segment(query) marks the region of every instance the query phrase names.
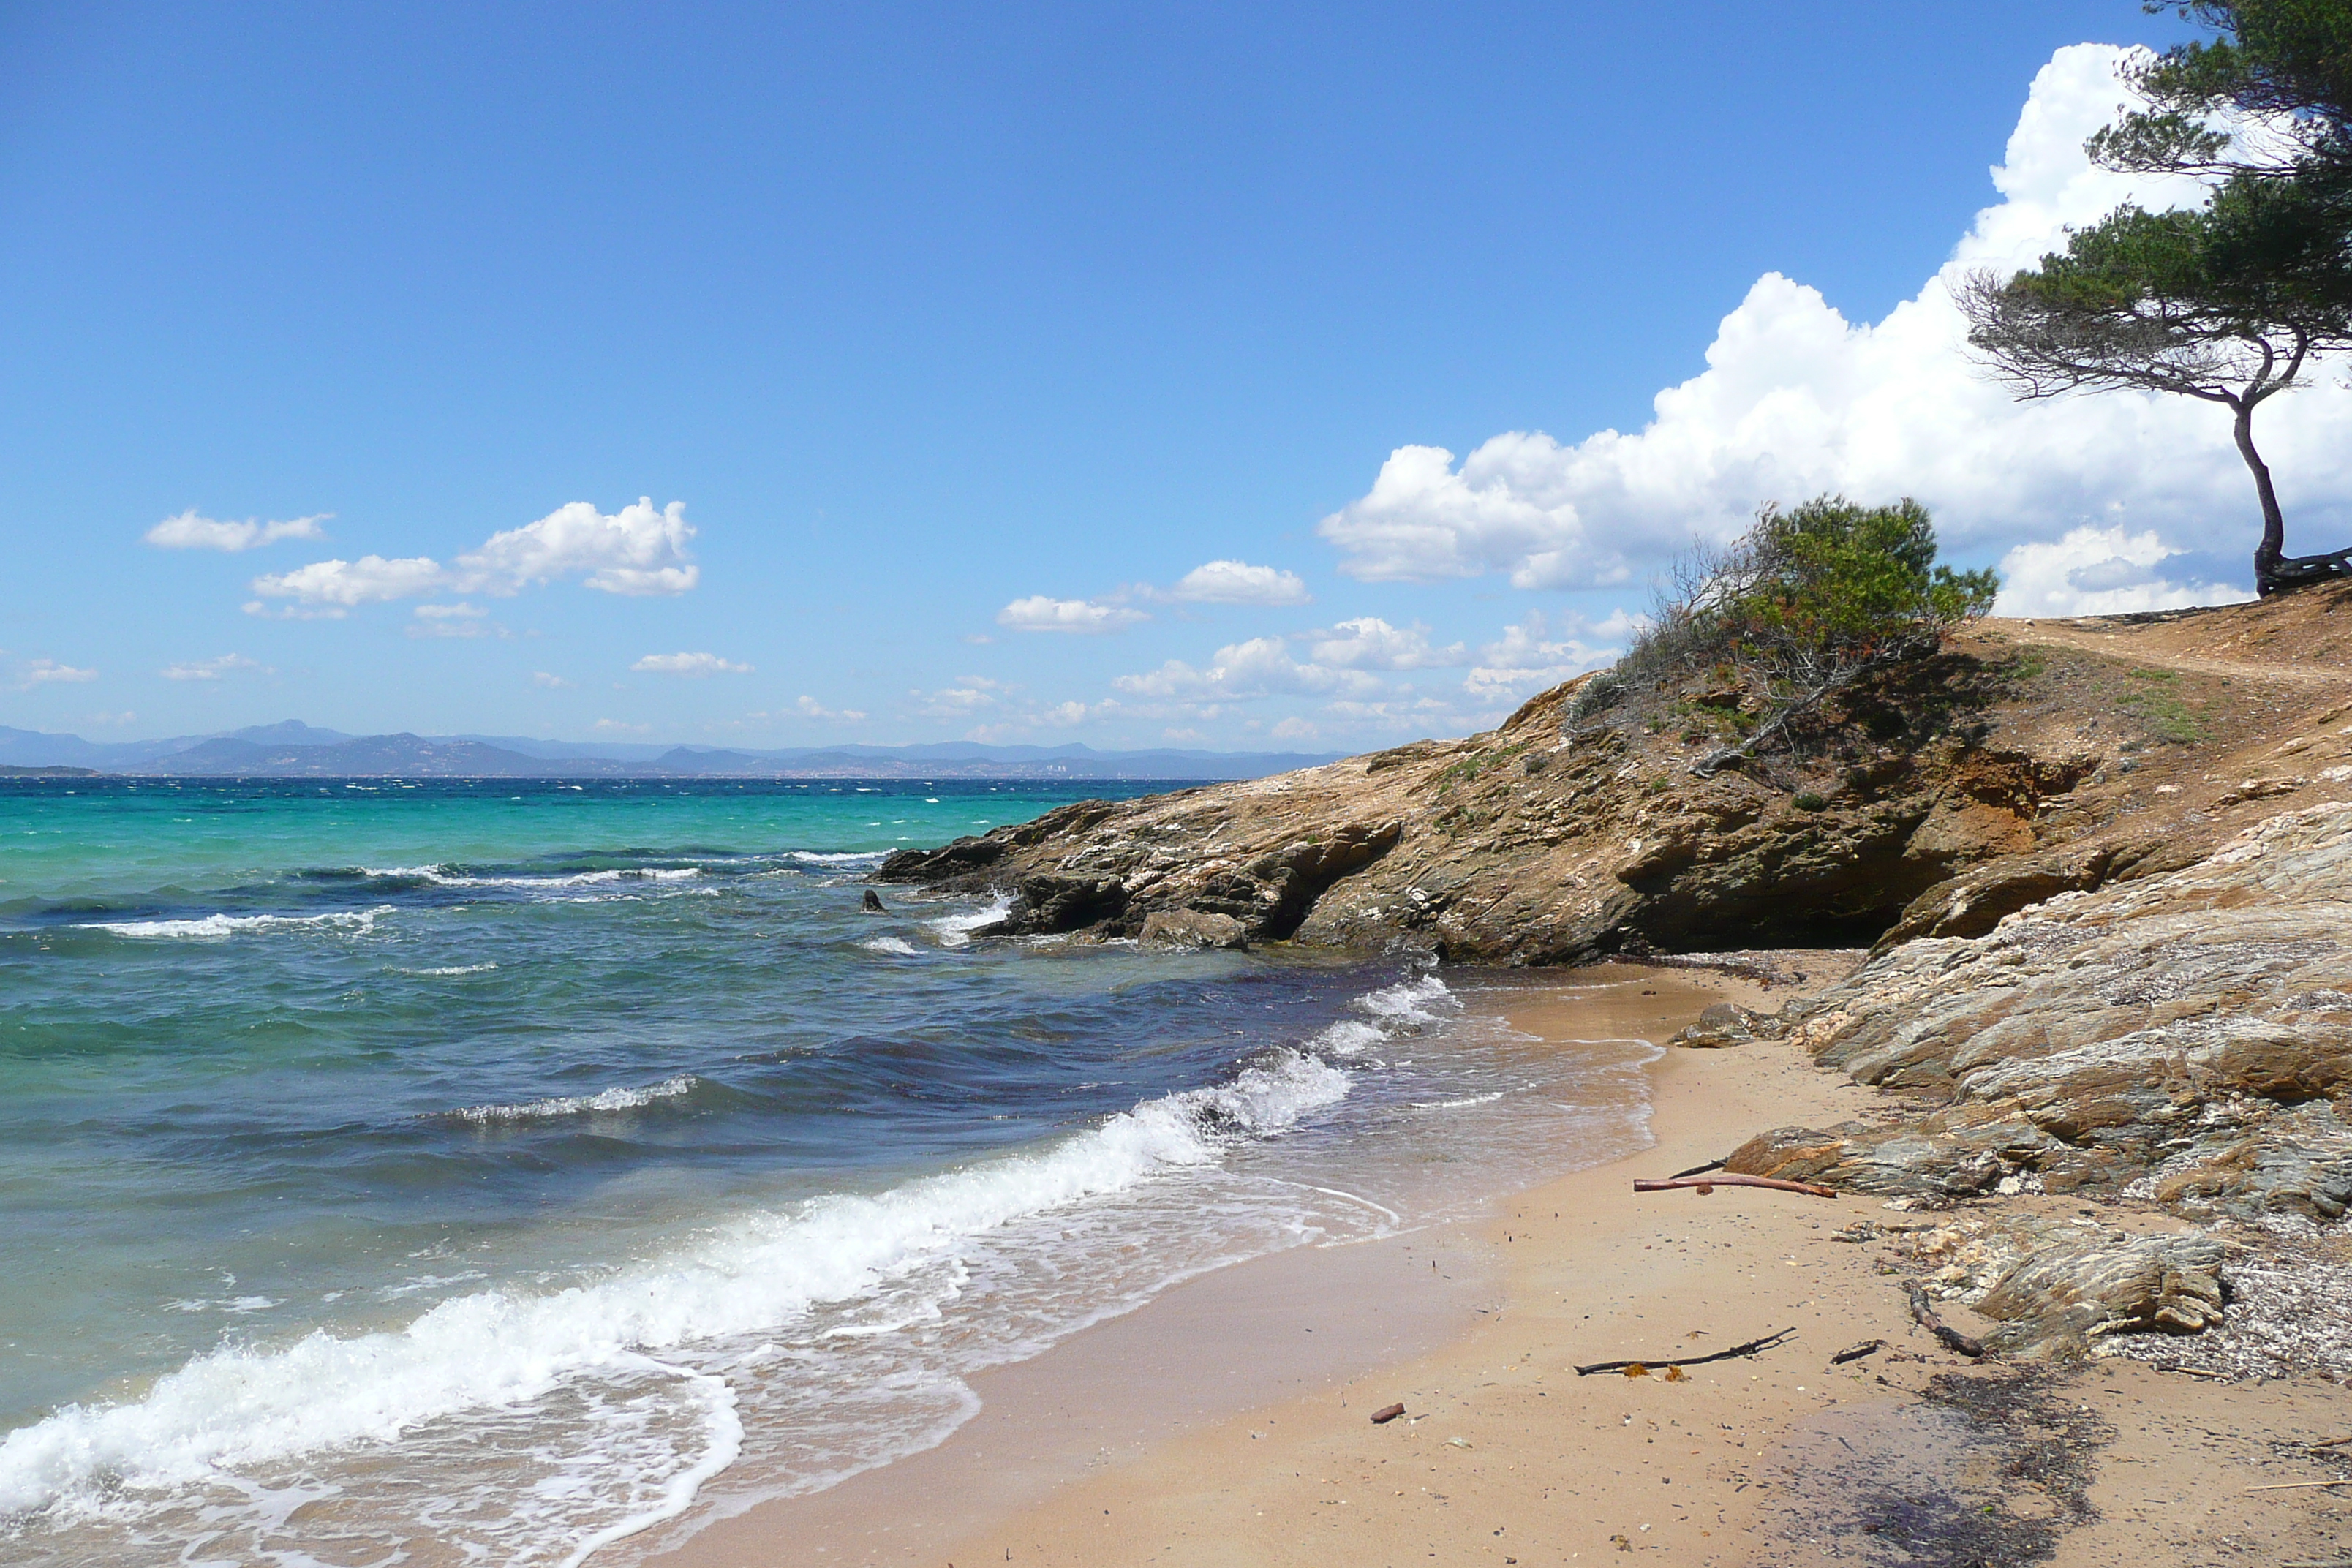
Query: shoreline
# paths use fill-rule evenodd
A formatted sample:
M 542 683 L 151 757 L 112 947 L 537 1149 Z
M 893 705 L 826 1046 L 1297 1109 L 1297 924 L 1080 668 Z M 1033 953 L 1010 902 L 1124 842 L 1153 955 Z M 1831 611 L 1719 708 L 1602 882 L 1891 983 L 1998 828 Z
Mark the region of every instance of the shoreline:
M 1181 1282 L 1129 1312 L 1087 1328 L 1033 1357 L 972 1376 L 981 1410 L 934 1445 L 809 1494 L 761 1501 L 730 1514 L 657 1529 L 636 1552 L 684 1568 L 726 1568 L 756 1563 L 960 1561 L 977 1530 L 1003 1529 L 1101 1476 L 1150 1464 L 1169 1444 L 1250 1417 L 1279 1428 L 1285 1418 L 1268 1408 L 1297 1398 L 1377 1409 L 1369 1381 L 1445 1352 L 1482 1322 L 1507 1314 L 1507 1254 L 1486 1233 L 1526 1191 L 1491 1194 L 1473 1218 L 1433 1222 L 1371 1240 L 1280 1251 Z M 1620 963 L 1537 976 L 1476 969 L 1454 974 L 1467 1013 L 1511 1022 L 1539 1051 L 1565 1037 L 1519 1026 L 1518 1010 L 1530 1005 L 1555 1009 L 1591 1038 L 1646 1039 L 1660 1052 L 1641 1072 L 1654 1117 L 1666 1038 L 1718 999 L 1755 1004 L 1767 994 L 1755 977 L 1728 969 Z
M 1488 1217 L 1341 1248 L 1296 1250 L 1206 1276 L 981 1381 L 983 1412 L 937 1447 L 812 1497 L 764 1503 L 677 1542 L 662 1558 L 686 1568 L 806 1563 L 1585 1563 L 1626 1552 L 1658 1563 L 1724 1565 L 1819 1561 L 1825 1542 L 1866 1562 L 1976 1561 L 2205 1564 L 2215 1553 L 2322 1559 L 2352 1542 L 2352 1502 L 2329 1489 L 2247 1490 L 2306 1478 L 2291 1456 L 2352 1429 L 2352 1392 L 2315 1378 L 2252 1386 L 2205 1383 L 2119 1357 L 2068 1366 L 1969 1363 L 1916 1330 L 1888 1265 L 1837 1231 L 1894 1215 L 1860 1194 L 1830 1199 L 1739 1187 L 1634 1196 L 1629 1183 L 1718 1158 L 1764 1127 L 1865 1117 L 1884 1098 L 1777 1042 L 1718 1050 L 1668 1048 L 1649 1067 L 1650 1147 L 1498 1199 Z M 1559 974 L 1464 992 L 1538 1039 L 1560 1041 L 1579 1025 L 1576 983 Z M 1681 1378 L 1576 1375 L 1578 1363 L 1701 1354 L 1790 1327 L 1796 1335 L 1760 1354 L 1692 1368 Z M 1760 987 L 1734 971 L 1649 971 L 1694 1016 L 1707 1001 L 1767 1002 Z M 1428 1293 L 1420 1262 L 1442 1247 L 1449 1294 Z M 1832 1355 L 1871 1339 L 1884 1347 L 1843 1366 Z M 1375 1427 L 1366 1414 L 1397 1401 L 1406 1417 Z M 2076 1212 L 2071 1201 L 2026 1199 L 2056 1214 Z M 1331 1336 L 1302 1356 L 1307 1327 Z

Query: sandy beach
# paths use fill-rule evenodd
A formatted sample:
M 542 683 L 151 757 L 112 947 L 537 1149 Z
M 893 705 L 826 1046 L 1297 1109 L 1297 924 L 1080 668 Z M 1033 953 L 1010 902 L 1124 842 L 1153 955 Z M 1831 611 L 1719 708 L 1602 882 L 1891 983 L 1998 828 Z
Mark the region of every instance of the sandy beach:
M 1828 1555 L 1888 1563 L 2335 1561 L 2352 1514 L 2309 1447 L 2352 1432 L 2352 1393 L 2322 1381 L 2222 1385 L 2117 1359 L 2065 1368 L 1973 1366 L 1916 1330 L 1881 1246 L 1838 1237 L 1859 1221 L 1906 1223 L 1876 1199 L 1724 1187 L 1636 1196 L 1629 1182 L 1717 1159 L 1760 1128 L 1863 1117 L 1879 1097 L 1775 1044 L 1727 1050 L 1668 1050 L 1652 1069 L 1654 1148 L 1520 1193 L 1484 1220 L 1349 1247 L 1291 1253 L 1197 1280 L 980 1384 L 984 1410 L 939 1447 L 812 1497 L 771 1503 L 705 1528 L 668 1557 L 687 1568 L 802 1563 L 1323 1563 L 1658 1562 L 1691 1564 L 1812 1562 Z M 1467 996 L 1541 1041 L 1588 1039 L 1605 1028 L 1662 1040 L 1711 1000 L 1767 1001 L 1751 983 L 1715 972 L 1617 972 L 1641 981 L 1603 1004 L 1562 980 L 1501 979 Z M 1771 1349 L 1667 1375 L 1577 1374 L 1578 1363 L 1695 1357 L 1785 1331 Z M 1839 1366 L 1832 1356 L 1874 1339 L 1884 1346 Z M 1368 1415 L 1394 1402 L 1406 1415 L 1378 1426 Z

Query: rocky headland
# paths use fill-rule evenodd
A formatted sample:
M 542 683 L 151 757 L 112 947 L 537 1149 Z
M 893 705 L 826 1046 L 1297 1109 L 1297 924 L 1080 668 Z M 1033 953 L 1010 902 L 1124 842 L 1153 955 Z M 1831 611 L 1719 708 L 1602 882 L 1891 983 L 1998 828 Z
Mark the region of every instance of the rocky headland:
M 2352 1194 L 2352 590 L 2339 587 L 2224 608 L 2058 622 L 1981 621 L 1843 695 L 1795 751 L 1701 777 L 1736 691 L 1696 690 L 1638 723 L 1570 723 L 1581 679 L 1541 694 L 1489 733 L 1416 743 L 1280 776 L 1118 803 L 1091 802 L 884 864 L 877 879 L 1005 899 L 1003 918 L 981 934 L 1231 946 L 1274 942 L 1418 950 L 1454 962 L 1528 967 L 1633 955 L 1739 964 L 1738 950 L 1868 948 L 1866 963 L 1771 1013 L 1718 1008 L 1677 1043 L 1697 1048 L 1778 1043 L 1884 1091 L 1861 1121 L 1764 1130 L 1727 1156 L 1732 1172 L 1800 1178 L 1885 1196 L 1899 1214 L 1850 1240 L 1884 1248 L 1887 1267 L 1974 1310 L 1994 1352 L 2045 1356 L 2124 1349 L 2231 1374 L 2300 1370 L 2352 1377 L 2352 1342 L 2334 1328 L 2352 1308 L 2352 1264 L 2340 1225 Z M 1793 981 L 1786 961 L 1748 969 Z

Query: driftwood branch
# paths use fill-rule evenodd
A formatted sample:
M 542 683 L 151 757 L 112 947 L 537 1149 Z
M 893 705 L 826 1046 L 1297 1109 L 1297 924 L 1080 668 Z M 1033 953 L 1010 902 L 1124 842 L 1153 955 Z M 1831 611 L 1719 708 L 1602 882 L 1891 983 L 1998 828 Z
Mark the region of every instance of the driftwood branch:
M 1615 1361 L 1576 1366 L 1575 1371 L 1579 1376 L 1625 1370 L 1632 1367 L 1684 1367 L 1706 1364 L 1737 1357 L 1750 1356 L 1775 1346 L 1781 1341 L 1795 1334 L 1794 1327 L 1776 1333 L 1741 1343 L 1727 1350 L 1698 1357 L 1650 1361 Z
M 1832 1359 L 1831 1365 L 1843 1365 L 1867 1356 L 1885 1347 L 1886 1341 L 1880 1339 L 1874 1339 L 1858 1343 L 1836 1353 Z
M 1825 1185 L 1768 1177 L 1732 1173 L 1718 1173 L 1703 1176 L 1686 1175 L 1660 1180 L 1635 1179 L 1633 1184 L 1635 1193 L 1654 1192 L 1681 1188 L 1694 1188 L 1704 1193 L 1717 1185 L 1750 1186 L 1793 1192 L 1822 1197 L 1837 1196 L 1836 1189 Z
M 1931 1306 L 1922 1287 L 1916 1281 L 1906 1281 L 1905 1287 L 1909 1298 L 1914 1319 L 1950 1350 L 1972 1359 L 1982 1357 L 1987 1352 L 1982 1342 L 1943 1323 Z
M 1670 1180 L 1680 1180 L 1686 1177 L 1699 1175 L 1722 1169 L 1727 1162 L 1724 1159 L 1718 1159 L 1674 1173 Z
M 1406 1406 L 1401 1403 L 1394 1403 L 1371 1414 L 1369 1418 L 1372 1424 L 1386 1424 L 1405 1415 Z

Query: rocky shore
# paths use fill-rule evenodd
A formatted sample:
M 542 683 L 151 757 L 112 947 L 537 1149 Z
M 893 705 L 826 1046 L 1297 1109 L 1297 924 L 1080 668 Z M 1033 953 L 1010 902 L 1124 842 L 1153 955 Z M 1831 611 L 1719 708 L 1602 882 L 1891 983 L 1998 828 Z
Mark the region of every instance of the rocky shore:
M 1686 1047 L 1791 1049 L 1882 1092 L 1859 1119 L 1766 1129 L 1727 1154 L 1730 1171 L 1822 1182 L 1921 1215 L 1854 1237 L 1990 1322 L 1996 1354 L 2048 1358 L 2121 1351 L 2237 1375 L 2318 1371 L 2352 1378 L 2352 1263 L 2341 1226 L 2352 1188 L 2352 590 L 2336 588 L 2208 611 L 2056 623 L 1983 621 L 1949 638 L 1942 651 L 1854 692 L 1805 752 L 1701 779 L 1688 764 L 1708 749 L 1705 692 L 1646 727 L 1569 731 L 1575 682 L 1538 696 L 1493 732 L 1399 748 L 1287 775 L 1122 803 L 1081 802 L 1021 826 L 890 858 L 877 879 L 1008 897 L 1007 915 L 988 934 L 1233 946 L 1272 942 L 1421 949 L 1454 962 L 1527 966 L 1744 948 L 1872 946 L 1853 974 L 1776 1013 L 1719 1008 L 1682 1037 Z

